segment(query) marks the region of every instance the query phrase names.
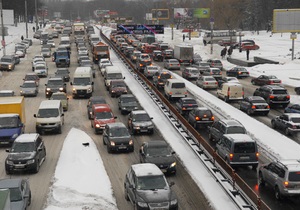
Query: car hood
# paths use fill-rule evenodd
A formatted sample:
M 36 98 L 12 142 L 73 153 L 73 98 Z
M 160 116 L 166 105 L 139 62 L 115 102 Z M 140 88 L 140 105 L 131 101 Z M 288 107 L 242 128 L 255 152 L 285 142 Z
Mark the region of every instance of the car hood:
M 113 118 L 109 119 L 95 119 L 95 121 L 96 123 L 101 124 L 114 123 L 115 121 L 115 119 Z
M 35 91 L 37 89 L 33 87 L 28 88 L 30 87 L 26 88 L 22 88 L 22 91 Z
M 15 210 L 19 209 L 23 209 L 25 205 L 23 200 L 19 200 L 21 201 L 10 202 L 10 209 L 17 209 Z
M 9 65 L 13 63 L 7 62 L 0 62 L 0 65 L 3 64 Z
M 1 128 L 0 126 L 0 136 L 11 136 L 15 134 L 20 132 L 19 129 L 21 128 L 16 127 L 18 128 Z
M 144 202 L 149 203 L 157 203 L 169 201 L 172 199 L 170 199 L 171 195 L 171 190 L 169 189 L 160 189 L 156 190 L 137 190 L 138 195 Z
M 136 122 L 131 123 L 135 126 L 144 126 L 142 127 L 146 126 L 150 126 L 154 124 L 150 121 L 139 121 L 137 122 Z
M 28 160 L 34 158 L 36 154 L 36 152 L 23 152 L 21 153 L 9 153 L 8 158 L 10 160 L 15 160 L 13 161 L 22 160 Z
M 175 162 L 175 158 L 171 155 L 169 156 L 146 156 L 146 162 L 156 164 L 154 165 L 158 165 L 173 164 L 171 163 Z

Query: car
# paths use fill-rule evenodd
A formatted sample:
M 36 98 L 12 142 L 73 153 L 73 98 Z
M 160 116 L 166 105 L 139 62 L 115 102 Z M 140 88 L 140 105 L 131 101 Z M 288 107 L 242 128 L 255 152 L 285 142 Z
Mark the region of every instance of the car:
M 146 133 L 153 134 L 154 132 L 154 125 L 152 121 L 153 117 L 152 119 L 145 110 L 134 110 L 130 112 L 128 116 L 128 128 L 130 131 L 132 135 L 139 133 Z
M 69 98 L 68 98 L 66 93 L 62 92 L 56 92 L 52 94 L 50 98 L 50 100 L 60 100 L 63 108 L 63 111 L 67 111 L 68 109 L 68 102 Z
M 31 203 L 31 191 L 30 187 L 29 180 L 24 178 L 8 178 L 4 179 L 0 179 L 0 190 L 2 190 L 9 189 L 10 193 L 10 208 L 8 209 L 19 210 L 25 210 Z
M 182 72 L 182 77 L 186 79 L 198 79 L 198 78 L 200 75 L 200 70 L 194 67 L 186 67 Z
M 41 59 L 41 61 L 45 61 L 45 59 L 43 55 L 39 54 L 38 54 L 34 56 L 32 60 L 32 63 L 34 63 L 36 59 Z
M 224 134 L 247 134 L 247 132 L 245 128 L 239 121 L 232 119 L 220 119 L 222 120 L 215 121 L 208 129 L 209 134 L 208 136 L 209 140 L 218 142 Z
M 35 81 L 24 81 L 22 85 L 19 87 L 21 87 L 20 94 L 22 96 L 37 96 L 38 92 L 38 86 Z
M 82 60 L 90 60 L 89 56 L 88 56 L 84 54 L 79 54 L 77 60 L 78 64 L 80 64 Z
M 119 109 L 121 112 L 121 114 L 127 114 L 133 110 L 138 110 L 139 108 L 139 103 L 135 96 L 132 94 L 124 94 L 126 95 L 121 95 L 118 99 L 118 105 Z
M 127 91 L 128 93 L 126 82 L 125 84 L 124 80 L 111 80 L 110 83 L 109 88 L 109 92 L 112 98 L 113 97 L 118 97 L 123 94 L 127 94 Z
M 163 56 L 164 60 L 169 59 L 173 59 L 174 57 L 174 51 L 172 49 L 168 49 L 163 51 Z
M 84 54 L 88 55 L 89 53 L 88 49 L 85 47 L 79 47 L 78 50 L 78 54 Z
M 219 68 L 221 71 L 223 69 L 223 65 L 221 61 L 222 60 L 216 59 L 209 59 L 208 58 L 207 63 L 209 63 L 210 67 L 213 68 Z
M 130 58 L 131 55 L 135 49 L 133 46 L 128 46 L 124 49 L 124 53 L 127 58 Z
M 257 114 L 268 115 L 269 111 L 270 111 L 270 107 L 266 101 L 265 100 L 265 99 L 259 96 L 247 96 L 240 102 L 240 106 L 239 109 L 246 112 L 248 115 Z
M 166 82 L 168 79 L 172 79 L 172 76 L 170 72 L 166 70 L 162 70 L 160 71 L 155 73 L 153 77 L 153 81 L 152 81 L 154 86 L 156 86 L 158 88 L 164 88 L 164 86 Z
M 42 53 L 43 57 L 47 58 L 51 57 L 52 53 L 50 48 L 42 48 L 41 51 L 41 55 Z
M 8 97 L 15 96 L 15 94 L 13 90 L 0 90 L 0 97 Z
M 159 62 L 163 61 L 163 58 L 162 51 L 158 50 L 154 50 L 152 54 L 152 56 L 153 60 Z
M 64 81 L 65 82 L 69 82 L 70 80 L 70 72 L 68 68 L 57 68 L 56 73 L 55 71 L 55 76 L 60 77 L 62 77 Z
M 59 33 L 56 31 L 52 31 L 52 37 L 54 38 L 58 38 L 59 37 Z
M 145 77 L 150 78 L 152 78 L 158 71 L 159 73 L 160 67 L 155 65 L 150 65 L 152 66 L 146 66 L 143 73 L 144 73 Z
M 200 76 L 196 81 L 196 85 L 203 89 L 217 89 L 218 87 L 218 81 L 216 81 L 216 79 L 212 76 Z
M 136 61 L 136 66 L 137 70 L 138 70 L 142 72 L 143 72 L 144 68 L 147 66 L 152 64 L 152 60 L 149 54 L 145 53 L 141 53 L 137 60 Z
M 287 107 L 290 102 L 290 96 L 287 90 L 283 87 L 276 85 L 265 85 L 256 89 L 254 93 L 252 94 L 255 96 L 259 96 L 263 97 L 266 101 L 271 107 L 275 105 L 280 105 L 284 107 L 284 108 Z
M 183 115 L 188 114 L 188 112 L 197 107 L 198 107 L 198 105 L 195 99 L 193 98 L 185 97 L 187 98 L 181 98 L 175 103 L 175 107 L 179 113 Z
M 283 115 L 277 116 L 271 120 L 271 122 L 272 128 L 282 130 L 287 135 L 293 135 L 300 132 L 300 114 L 298 113 L 284 113 Z
M 243 40 L 241 43 L 240 47 L 243 51 L 248 50 L 258 50 L 260 47 L 256 44 L 255 43 L 253 40 L 249 41 Z
M 15 56 L 13 55 L 5 55 L 1 57 L 0 62 L 0 70 L 2 70 L 11 71 L 15 69 L 16 62 L 15 60 Z
M 92 107 L 91 123 L 91 127 L 95 129 L 94 130 L 95 134 L 102 133 L 104 131 L 106 124 L 111 123 L 115 123 L 115 119 L 117 118 L 113 113 L 109 105 L 107 104 L 94 104 Z
M 46 88 L 45 89 L 45 94 L 46 98 L 50 98 L 53 93 L 58 92 L 65 92 L 66 94 L 66 82 L 65 84 L 62 77 L 53 77 L 48 79 L 47 84 L 45 84 Z
M 126 174 L 124 183 L 124 187 L 125 199 L 129 201 L 134 205 L 133 209 L 151 209 L 153 205 L 161 208 L 167 209 L 178 210 L 178 199 L 176 195 L 171 188 L 174 184 L 172 181 L 169 185 L 163 173 L 155 164 L 151 163 L 141 163 L 139 164 L 133 164 L 130 168 Z
M 103 134 L 103 143 L 107 148 L 107 152 L 110 153 L 113 151 L 126 151 L 133 152 L 134 150 L 134 143 L 133 139 L 125 125 L 121 122 L 117 122 L 113 123 L 110 123 L 106 124 Z
M 40 77 L 47 77 L 48 75 L 48 68 L 46 64 L 46 62 L 39 62 L 35 64 L 33 69 L 34 73 L 35 73 Z
M 37 85 L 38 87 L 40 79 L 36 73 L 26 73 L 26 74 L 23 80 L 26 81 L 34 81 Z
M 273 161 L 269 163 L 260 165 L 258 169 L 258 178 L 259 188 L 262 189 L 267 183 L 274 191 L 274 195 L 277 200 L 281 200 L 286 197 L 300 196 L 300 165 L 299 160 L 289 159 L 291 160 L 283 160 Z
M 47 43 L 47 45 L 51 45 L 51 48 L 55 48 L 55 44 L 54 40 L 48 40 Z
M 250 76 L 249 73 L 249 72 L 246 68 L 237 66 L 235 67 L 234 67 L 226 71 L 226 75 L 229 76 L 240 78 L 245 78 Z
M 251 79 L 251 83 L 254 85 L 261 85 L 259 86 L 268 85 L 279 85 L 281 84 L 281 80 L 276 77 L 277 76 L 271 75 L 261 75 L 256 78 L 253 78 Z
M 200 73 L 200 74 L 204 74 L 202 73 L 210 68 L 210 64 L 206 62 L 202 61 L 195 64 L 192 64 L 191 67 L 195 67 L 195 68 L 199 69 Z
M 178 60 L 176 59 L 166 59 L 164 62 L 164 68 L 165 68 L 169 70 L 180 70 L 180 64 Z
M 5 166 L 6 174 L 10 174 L 14 172 L 21 172 L 28 171 L 38 173 L 41 165 L 46 159 L 46 148 L 41 136 L 37 133 L 31 133 L 29 134 L 22 134 L 16 138 L 12 145 L 11 149 L 8 149 L 5 151 L 9 153 L 5 161 Z
M 137 60 L 141 54 L 141 51 L 140 51 L 134 50 L 136 51 L 133 51 L 130 57 L 130 60 L 134 63 L 136 63 Z
M 221 79 L 222 77 L 222 71 L 218 68 L 212 68 L 212 67 L 208 69 L 202 71 L 202 75 L 205 76 L 213 76 L 217 81 Z
M 218 86 L 221 87 L 223 83 L 236 83 L 240 84 L 239 80 L 235 77 L 222 77 L 222 78 L 218 80 Z
M 203 107 L 198 107 L 194 108 L 188 113 L 187 120 L 195 129 L 200 128 L 206 128 L 214 123 L 215 118 L 212 112 L 209 108 Z
M 19 49 L 15 52 L 15 56 L 19 58 L 24 58 L 26 54 L 24 50 Z
M 89 98 L 87 105 L 87 109 L 88 119 L 92 119 L 92 106 L 95 104 L 107 104 L 107 103 L 104 97 L 102 96 L 93 96 Z
M 152 163 L 156 165 L 163 173 L 168 174 L 176 174 L 176 159 L 174 156 L 175 153 L 165 141 L 161 140 L 152 140 L 148 142 L 144 142 L 141 146 L 139 152 L 139 158 L 141 163 Z
M 90 67 L 92 69 L 93 77 L 94 79 L 96 76 L 96 74 L 93 62 L 92 61 L 88 59 L 89 60 L 81 60 L 80 65 L 78 66 L 83 67 Z
M 300 105 L 298 104 L 294 104 L 285 108 L 284 113 L 300 113 Z
M 102 77 L 104 74 L 105 66 L 112 66 L 113 65 L 111 61 L 107 58 L 102 58 L 101 60 L 100 58 L 99 67 Z
M 198 64 L 202 61 L 202 57 L 197 53 L 196 52 L 193 56 L 193 59 L 192 64 L 198 65 L 196 64 Z

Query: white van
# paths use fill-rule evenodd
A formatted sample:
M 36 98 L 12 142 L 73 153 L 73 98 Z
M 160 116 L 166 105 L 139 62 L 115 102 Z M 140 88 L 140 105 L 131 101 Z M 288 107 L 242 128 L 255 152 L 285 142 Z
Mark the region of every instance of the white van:
M 112 80 L 122 80 L 126 78 L 124 77 L 123 76 L 121 70 L 116 66 L 106 66 L 104 75 L 104 79 L 105 85 L 107 90 L 109 90 L 110 82 Z
M 39 113 L 33 115 L 36 119 L 36 132 L 40 134 L 42 134 L 45 132 L 56 132 L 59 134 L 63 133 L 62 132 L 62 126 L 64 123 L 64 118 L 63 107 L 60 100 L 44 100 L 46 101 L 42 101 L 39 107 L 38 112 Z
M 91 67 L 77 67 L 74 73 L 73 78 L 73 82 L 69 83 L 72 85 L 72 92 L 73 98 L 81 97 L 90 98 L 94 89 L 93 84 L 94 86 L 93 77 L 93 73 Z
M 71 44 L 70 37 L 61 37 L 61 40 L 59 44 L 60 45 L 66 48 L 70 51 L 71 47 Z
M 223 83 L 217 91 L 217 97 L 222 99 L 226 102 L 232 101 L 235 100 L 243 100 L 244 98 L 244 89 L 242 85 L 238 83 Z
M 89 38 L 89 42 L 91 46 L 92 45 L 99 43 L 101 40 L 99 35 L 95 34 L 91 34 Z
M 187 91 L 186 86 L 184 82 L 178 79 L 168 79 L 165 84 L 164 88 L 164 92 L 167 98 L 169 99 L 178 98 L 182 98 L 187 96 Z

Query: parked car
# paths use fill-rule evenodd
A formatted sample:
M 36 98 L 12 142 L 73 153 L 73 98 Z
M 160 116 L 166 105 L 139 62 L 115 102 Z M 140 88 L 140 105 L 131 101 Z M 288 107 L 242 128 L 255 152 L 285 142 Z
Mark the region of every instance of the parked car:
M 103 144 L 107 146 L 107 152 L 110 153 L 113 151 L 126 151 L 133 152 L 134 150 L 134 142 L 128 130 L 125 125 L 121 122 L 116 122 L 114 123 L 110 123 L 106 125 L 104 130 L 103 137 Z
M 24 178 L 7 178 L 5 179 L 1 179 L 0 182 L 0 190 L 2 190 L 9 189 L 10 193 L 10 209 L 13 210 L 25 210 L 31 203 L 31 191 L 30 187 L 29 180 Z
M 280 85 L 281 84 L 281 80 L 276 77 L 277 76 L 271 75 L 261 75 L 256 78 L 252 78 L 251 80 L 251 83 L 254 85 L 261 85 L 259 86 L 268 85 L 278 85 L 276 84 Z
M 285 113 L 281 115 L 276 117 L 271 120 L 271 124 L 274 129 L 278 129 L 284 131 L 285 134 L 288 135 L 292 135 L 300 132 L 300 114 L 298 113 Z
M 134 134 L 139 133 L 146 133 L 153 134 L 154 132 L 154 125 L 152 121 L 153 118 L 150 117 L 146 111 L 142 110 L 132 110 L 128 116 L 128 128 L 133 136 Z
M 229 76 L 240 78 L 243 78 L 251 76 L 249 75 L 249 71 L 246 68 L 237 66 L 235 67 L 234 67 L 226 71 L 226 75 Z
M 208 130 L 209 134 L 209 140 L 214 140 L 217 142 L 219 141 L 224 134 L 245 134 L 247 133 L 245 128 L 239 121 L 231 119 L 227 120 L 228 119 L 221 119 L 223 120 L 219 120 L 213 123 L 211 127 L 210 126 Z
M 259 187 L 262 188 L 267 184 L 274 190 L 274 195 L 277 200 L 281 200 L 286 197 L 291 197 L 300 196 L 300 165 L 299 160 L 295 160 L 291 159 L 292 160 L 283 160 L 273 161 L 269 163 L 260 165 L 258 172 L 258 179 Z
M 50 98 L 50 100 L 60 100 L 63 108 L 63 111 L 67 111 L 68 109 L 68 102 L 69 98 L 68 98 L 66 93 L 62 92 L 55 92 L 57 93 L 53 93 Z
M 270 111 L 270 107 L 266 101 L 265 100 L 265 99 L 259 96 L 247 96 L 249 97 L 245 97 L 240 103 L 240 110 L 245 111 L 248 115 L 257 114 L 268 115 L 269 111 Z
M 182 72 L 182 77 L 186 79 L 198 79 L 198 78 L 200 75 L 200 70 L 194 67 L 186 67 Z
M 186 97 L 188 98 L 181 98 L 176 102 L 175 107 L 179 113 L 183 115 L 188 114 L 188 112 L 197 107 L 198 107 L 198 105 L 195 99 L 194 98 L 190 98 Z
M 180 64 L 178 60 L 176 59 L 166 59 L 164 62 L 164 68 L 165 68 L 169 70 L 180 70 Z
M 6 150 L 9 154 L 5 161 L 5 169 L 7 174 L 10 174 L 14 172 L 27 171 L 32 171 L 37 174 L 41 165 L 46 159 L 46 150 L 45 145 L 40 135 L 36 133 L 31 133 L 29 134 L 22 134 L 16 138 L 12 145 L 11 149 Z
M 187 121 L 196 129 L 199 128 L 206 128 L 207 126 L 211 126 L 214 122 L 215 118 L 211 110 L 205 107 L 197 107 L 193 109 L 188 113 Z
M 140 162 L 143 163 L 152 163 L 156 165 L 163 173 L 170 174 L 176 174 L 176 159 L 174 156 L 175 153 L 165 141 L 161 140 L 151 140 L 151 141 L 143 143 L 140 148 L 139 153 Z
M 138 110 L 139 108 L 139 103 L 137 99 L 136 99 L 134 95 L 130 94 L 124 94 L 126 95 L 121 95 L 118 99 L 118 105 L 119 109 L 121 112 L 121 114 L 126 114 L 134 110 Z
M 266 101 L 271 107 L 274 105 L 282 105 L 284 108 L 287 107 L 290 102 L 290 96 L 287 90 L 283 87 L 275 85 L 264 85 L 264 86 L 257 88 L 253 94 L 255 96 L 259 96 L 263 97 Z
M 175 184 L 172 181 L 169 185 L 163 173 L 155 164 L 149 163 L 143 163 L 141 164 L 135 164 L 131 166 L 126 175 L 124 183 L 124 188 L 125 198 L 133 204 L 135 209 L 146 209 L 155 204 L 160 206 L 166 209 L 178 210 L 178 202 L 176 194 L 171 190 L 171 186 Z
M 285 108 L 284 112 L 287 113 L 300 113 L 300 105 L 298 104 L 294 104 L 290 106 Z
M 37 96 L 38 92 L 38 86 L 35 81 L 24 81 L 22 85 L 19 87 L 21 87 L 20 94 L 22 96 Z
M 196 85 L 203 89 L 217 89 L 218 87 L 218 81 L 216 81 L 216 79 L 212 76 L 201 76 L 197 79 L 196 84 Z
M 87 109 L 88 119 L 92 119 L 92 106 L 95 104 L 107 104 L 107 103 L 104 97 L 102 96 L 93 96 L 89 98 L 87 105 Z

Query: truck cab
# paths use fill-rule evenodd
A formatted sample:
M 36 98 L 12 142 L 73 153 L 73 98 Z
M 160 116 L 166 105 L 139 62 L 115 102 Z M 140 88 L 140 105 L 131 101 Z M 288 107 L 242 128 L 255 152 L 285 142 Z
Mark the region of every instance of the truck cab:
M 20 134 L 24 133 L 25 127 L 25 126 L 22 122 L 20 116 L 17 114 L 0 114 L 0 145 L 11 145 L 14 141 Z
M 53 54 L 53 60 L 56 64 L 56 67 L 69 67 L 70 65 L 70 52 L 67 50 L 58 50 L 60 51 L 55 51 Z

